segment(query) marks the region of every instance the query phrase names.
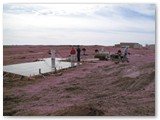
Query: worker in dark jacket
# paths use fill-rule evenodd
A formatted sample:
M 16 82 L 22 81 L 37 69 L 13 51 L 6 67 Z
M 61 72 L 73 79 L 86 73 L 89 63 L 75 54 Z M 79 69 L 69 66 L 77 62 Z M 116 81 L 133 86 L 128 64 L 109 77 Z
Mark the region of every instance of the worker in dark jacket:
M 77 61 L 80 62 L 80 56 L 81 50 L 79 46 L 77 46 Z
M 119 63 L 122 59 L 122 54 L 121 50 L 118 50 L 117 54 L 118 54 Z

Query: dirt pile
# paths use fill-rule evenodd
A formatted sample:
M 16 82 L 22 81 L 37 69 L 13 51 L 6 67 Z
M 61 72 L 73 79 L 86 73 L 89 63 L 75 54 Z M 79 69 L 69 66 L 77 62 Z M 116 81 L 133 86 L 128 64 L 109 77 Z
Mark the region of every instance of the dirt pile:
M 63 110 L 58 111 L 52 114 L 48 114 L 50 115 L 63 116 L 100 116 L 104 115 L 103 111 L 99 110 L 98 109 L 87 106 L 73 106 L 69 107 Z

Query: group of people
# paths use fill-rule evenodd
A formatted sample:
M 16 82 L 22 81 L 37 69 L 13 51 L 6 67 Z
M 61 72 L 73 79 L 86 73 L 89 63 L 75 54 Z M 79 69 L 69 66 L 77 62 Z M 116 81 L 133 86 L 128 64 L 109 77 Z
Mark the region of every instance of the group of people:
M 70 52 L 71 60 L 71 61 L 75 61 L 76 59 L 76 54 L 77 56 L 77 61 L 80 62 L 80 56 L 81 50 L 79 46 L 78 45 L 76 50 L 73 46 Z
M 77 49 L 75 49 L 74 47 L 72 47 L 71 51 L 70 51 L 71 61 L 75 61 L 76 60 L 76 57 L 77 57 L 77 61 L 80 62 L 80 53 L 81 53 L 81 50 L 79 46 L 77 46 Z M 119 58 L 120 61 L 124 62 L 126 61 L 129 62 L 129 60 L 128 60 L 128 55 L 129 53 L 128 53 L 128 46 L 127 46 L 124 48 L 124 54 L 122 55 L 122 53 L 121 50 L 118 50 L 117 54 L 118 54 Z M 77 55 L 77 56 L 76 56 Z

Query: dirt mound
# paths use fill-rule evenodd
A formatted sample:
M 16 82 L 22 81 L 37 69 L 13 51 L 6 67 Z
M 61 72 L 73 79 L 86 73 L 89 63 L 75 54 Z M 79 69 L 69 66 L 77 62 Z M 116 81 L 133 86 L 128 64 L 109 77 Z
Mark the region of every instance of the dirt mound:
M 119 80 L 112 83 L 114 85 L 117 87 L 118 87 L 122 90 L 135 91 L 146 89 L 145 88 L 148 84 L 149 86 L 151 82 L 155 82 L 154 81 L 155 72 L 152 72 L 152 73 L 144 75 L 143 75 L 140 77 L 135 78 L 123 77 L 119 79 Z
M 101 110 L 95 109 L 97 108 L 86 106 L 88 107 L 84 106 L 71 106 L 73 107 L 68 107 L 68 108 L 58 111 L 55 113 L 49 115 L 64 116 L 100 116 L 104 115 L 104 112 Z

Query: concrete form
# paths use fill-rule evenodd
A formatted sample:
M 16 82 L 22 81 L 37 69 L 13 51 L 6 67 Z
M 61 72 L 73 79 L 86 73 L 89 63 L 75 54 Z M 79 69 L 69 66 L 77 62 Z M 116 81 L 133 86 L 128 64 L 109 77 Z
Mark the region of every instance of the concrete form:
M 17 64 L 3 66 L 3 71 L 9 73 L 11 73 L 27 77 L 30 77 L 43 74 L 45 73 L 54 72 L 54 71 L 63 69 L 76 66 L 79 64 L 75 62 L 73 63 L 74 62 L 69 62 L 61 61 L 61 59 L 59 58 L 55 58 L 55 64 L 53 67 L 53 60 L 51 58 L 47 58 L 40 61 L 34 62 L 32 62 Z

